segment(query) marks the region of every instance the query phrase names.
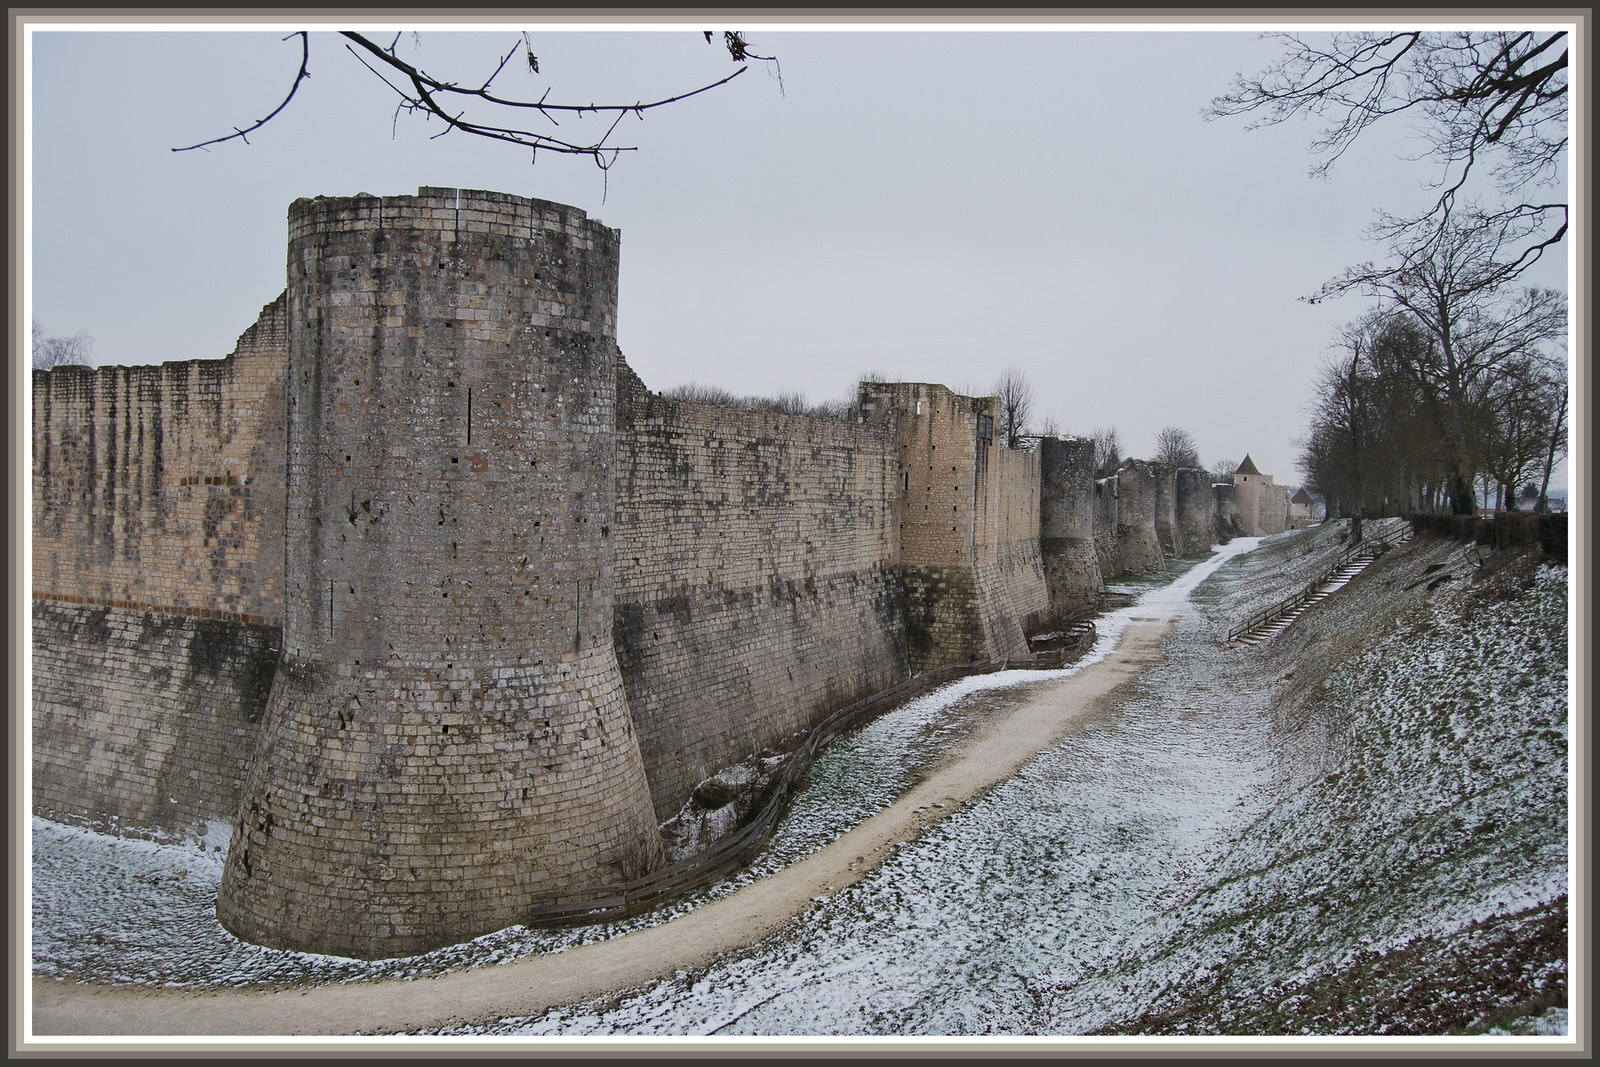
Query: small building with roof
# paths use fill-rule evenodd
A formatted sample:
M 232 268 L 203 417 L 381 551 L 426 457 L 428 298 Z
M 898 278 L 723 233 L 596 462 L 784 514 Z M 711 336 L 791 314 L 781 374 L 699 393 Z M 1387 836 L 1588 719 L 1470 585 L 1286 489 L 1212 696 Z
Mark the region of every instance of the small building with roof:
M 1290 527 L 1290 502 L 1287 488 L 1275 484 L 1272 476 L 1259 471 L 1247 453 L 1234 472 L 1233 478 L 1240 522 L 1247 536 L 1266 536 L 1282 532 Z

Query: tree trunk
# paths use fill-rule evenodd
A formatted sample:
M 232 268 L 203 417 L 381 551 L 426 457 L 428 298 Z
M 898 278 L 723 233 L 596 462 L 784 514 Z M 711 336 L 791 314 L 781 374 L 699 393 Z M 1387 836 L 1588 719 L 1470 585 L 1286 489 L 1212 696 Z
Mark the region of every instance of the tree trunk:
M 1570 390 L 1570 383 L 1563 387 L 1560 406 L 1550 437 L 1549 447 L 1546 456 L 1537 507 L 1537 511 L 1542 514 L 1549 512 L 1548 497 L 1548 489 L 1560 443 L 1560 439 L 1565 420 L 1565 410 Z

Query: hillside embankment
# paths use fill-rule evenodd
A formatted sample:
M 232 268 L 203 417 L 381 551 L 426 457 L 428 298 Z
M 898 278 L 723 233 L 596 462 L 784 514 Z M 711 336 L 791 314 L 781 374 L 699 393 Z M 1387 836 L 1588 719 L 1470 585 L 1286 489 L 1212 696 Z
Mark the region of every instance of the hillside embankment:
M 1153 1034 L 1194 1033 L 1431 1035 L 1478 1032 L 1568 1005 L 1569 678 L 1567 569 L 1547 562 L 1537 544 L 1496 551 L 1451 539 L 1424 536 L 1381 557 L 1362 576 L 1267 644 L 1233 650 L 1233 664 L 1271 685 L 1275 803 L 1239 838 L 1203 888 L 1166 918 L 1161 952 L 1194 964 L 1165 968 L 1188 976 L 1159 986 L 1139 1014 L 1109 1032 Z M 1268 567 L 1275 551 L 1286 570 L 1305 569 L 1322 550 L 1310 539 L 1265 545 L 1250 568 Z

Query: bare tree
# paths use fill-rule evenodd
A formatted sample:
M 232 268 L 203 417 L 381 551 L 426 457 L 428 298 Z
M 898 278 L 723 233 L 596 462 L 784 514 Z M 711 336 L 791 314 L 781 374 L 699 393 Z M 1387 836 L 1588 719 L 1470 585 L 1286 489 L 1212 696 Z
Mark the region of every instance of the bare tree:
M 1570 379 L 1563 374 L 1559 380 L 1559 391 L 1553 391 L 1549 398 L 1552 410 L 1549 426 L 1548 448 L 1542 468 L 1536 508 L 1543 514 L 1549 510 L 1549 485 L 1557 459 L 1567 453 L 1568 440 Z
M 1515 509 L 1518 486 L 1542 472 L 1547 484 L 1535 494 L 1543 498 L 1555 460 L 1563 451 L 1566 437 L 1566 412 L 1569 384 L 1564 366 L 1551 359 L 1529 356 L 1514 360 L 1492 384 L 1483 402 L 1482 466 L 1485 473 L 1492 476 L 1498 506 Z
M 800 415 L 823 418 L 847 419 L 856 416 L 857 398 L 853 393 L 840 398 L 814 403 L 810 402 L 802 390 L 785 391 L 772 395 L 753 394 L 741 395 L 721 386 L 690 382 L 664 390 L 661 395 L 670 399 L 725 408 L 751 410 L 765 410 L 787 415 Z
M 1021 446 L 1021 439 L 1026 432 L 1033 405 L 1033 390 L 1022 371 L 1011 365 L 1002 374 L 994 386 L 994 392 L 999 400 L 1002 433 L 1009 448 L 1016 449 Z
M 1477 510 L 1472 486 L 1483 460 L 1482 430 L 1492 423 L 1483 409 L 1512 367 L 1566 334 L 1566 297 L 1552 290 L 1531 288 L 1512 290 L 1497 279 L 1496 254 L 1500 246 L 1498 234 L 1480 228 L 1451 226 L 1429 256 L 1389 275 L 1366 280 L 1364 290 L 1406 313 L 1424 331 L 1432 343 L 1407 350 L 1415 355 L 1400 365 L 1420 389 L 1453 467 L 1451 493 L 1453 510 L 1464 515 Z
M 1213 463 L 1211 473 L 1214 484 L 1232 484 L 1233 476 L 1238 466 L 1238 462 L 1231 460 L 1220 460 Z
M 662 395 L 672 399 L 696 403 L 728 407 L 744 407 L 744 398 L 723 387 L 695 382 L 688 382 L 665 390 Z
M 1122 458 L 1119 434 L 1115 427 L 1097 427 L 1091 433 L 1093 462 L 1097 473 L 1103 476 L 1113 473 Z
M 91 366 L 92 337 L 84 330 L 70 337 L 48 337 L 41 324 L 36 320 L 32 323 L 32 365 L 34 369 L 50 370 L 60 366 Z
M 549 87 L 536 94 L 502 95 L 493 84 L 509 68 L 522 68 L 532 75 L 540 74 L 539 61 L 527 32 L 497 60 L 481 82 L 437 76 L 401 56 L 398 48 L 404 35 L 398 33 L 385 45 L 360 32 L 340 31 L 347 52 L 393 90 L 398 99 L 396 114 L 418 115 L 444 124 L 434 138 L 455 131 L 528 149 L 535 160 L 539 152 L 589 156 L 603 171 L 611 168 L 620 154 L 638 149 L 611 141 L 620 123 L 630 115 L 642 119 L 646 112 L 673 104 L 726 84 L 749 68 L 743 65 L 752 58 L 776 65 L 775 57 L 756 54 L 740 31 L 726 31 L 719 42 L 739 68 L 721 80 L 655 100 L 602 104 L 551 101 Z M 286 109 L 304 82 L 310 78 L 311 37 L 307 31 L 297 31 L 282 40 L 298 40 L 301 50 L 299 68 L 284 99 L 267 116 L 232 132 L 172 151 L 191 151 L 237 139 L 248 144 L 248 138 Z M 582 119 L 586 114 L 608 118 L 610 123 L 597 138 L 578 139 L 554 132 L 563 118 Z M 529 121 L 543 121 L 550 129 L 534 129 Z M 713 33 L 706 31 L 706 42 L 713 42 Z
M 1184 468 L 1199 468 L 1201 464 L 1195 440 L 1187 431 L 1176 427 L 1167 427 L 1158 432 L 1156 439 L 1156 449 L 1152 458 L 1157 462 Z
M 1323 177 L 1365 131 L 1389 119 L 1421 131 L 1439 168 L 1434 201 L 1424 212 L 1410 216 L 1381 214 L 1373 232 L 1393 250 L 1394 260 L 1383 266 L 1365 265 L 1365 276 L 1403 270 L 1428 257 L 1453 227 L 1481 228 L 1497 235 L 1500 254 L 1493 271 L 1501 284 L 1517 276 L 1567 235 L 1568 207 L 1563 193 L 1541 198 L 1540 191 L 1560 184 L 1567 147 L 1568 34 L 1560 30 L 1465 30 L 1450 32 L 1339 32 L 1327 35 L 1268 34 L 1283 45 L 1281 57 L 1255 76 L 1238 75 L 1231 91 L 1214 99 L 1207 110 L 1208 118 L 1254 114 L 1251 129 L 1309 115 L 1326 122 L 1310 149 L 1320 158 L 1311 173 Z M 1330 281 L 1313 300 L 1361 286 L 1360 278 Z M 1475 194 L 1492 189 L 1500 199 L 1485 208 Z

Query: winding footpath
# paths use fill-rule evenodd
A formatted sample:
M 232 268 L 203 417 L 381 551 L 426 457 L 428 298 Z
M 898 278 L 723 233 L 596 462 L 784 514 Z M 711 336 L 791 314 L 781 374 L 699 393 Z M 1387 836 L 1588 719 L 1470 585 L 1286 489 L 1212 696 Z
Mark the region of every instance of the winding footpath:
M 1063 739 L 1159 658 L 1162 640 L 1185 608 L 1181 601 L 1136 607 L 1117 646 L 1101 660 L 1053 684 L 1039 686 L 1027 701 L 992 720 L 900 799 L 822 849 L 780 871 L 663 924 L 564 951 L 422 979 L 374 981 L 279 990 L 172 990 L 94 985 L 35 978 L 32 983 L 32 1033 L 37 1036 L 313 1036 L 395 1034 L 534 1014 L 641 986 L 702 965 L 775 934 L 827 897 L 858 881 L 906 842 L 1011 776 L 1037 754 Z

